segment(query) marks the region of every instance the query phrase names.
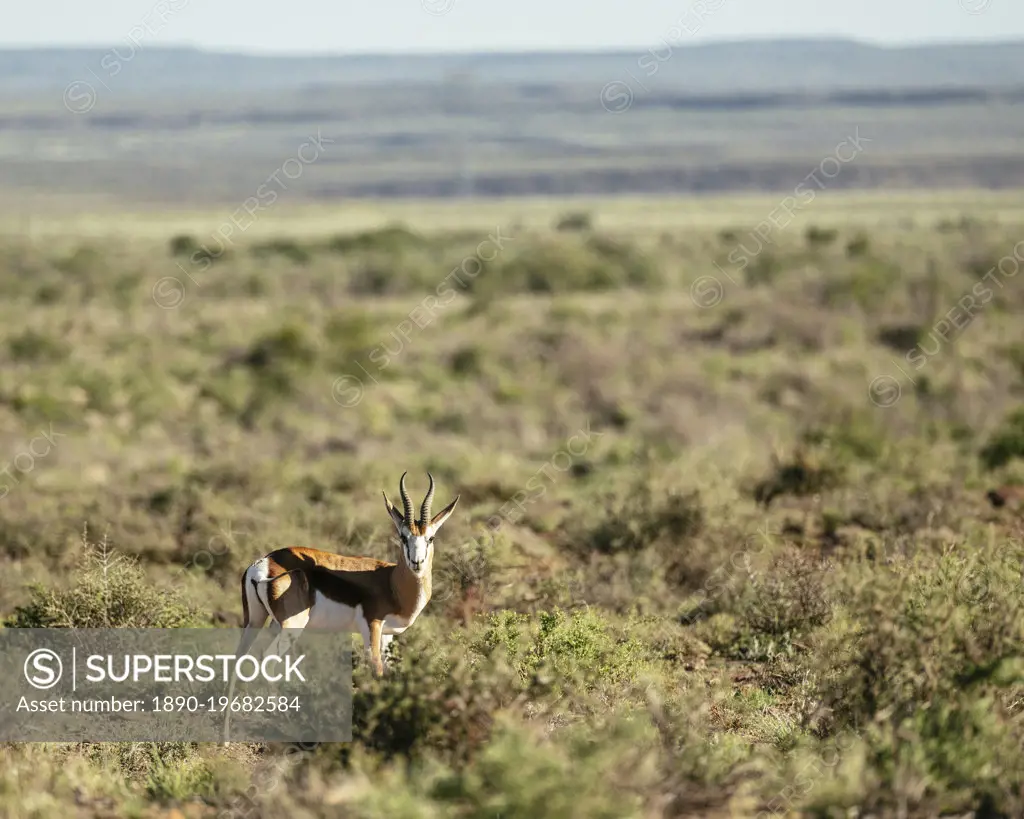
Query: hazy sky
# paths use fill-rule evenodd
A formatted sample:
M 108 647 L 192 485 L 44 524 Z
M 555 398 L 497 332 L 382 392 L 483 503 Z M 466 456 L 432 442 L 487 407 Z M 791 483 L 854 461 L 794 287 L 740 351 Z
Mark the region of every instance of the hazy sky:
M 888 43 L 1024 37 L 1024 2 L 1020 0 L 680 0 L 413 0 L 113 0 L 36 0 L 32 2 L 7 1 L 0 20 L 0 45 L 115 45 L 133 35 L 146 44 L 192 44 L 213 49 L 261 52 L 469 51 L 567 48 L 648 47 L 682 24 L 696 41 L 769 36 L 835 35 Z

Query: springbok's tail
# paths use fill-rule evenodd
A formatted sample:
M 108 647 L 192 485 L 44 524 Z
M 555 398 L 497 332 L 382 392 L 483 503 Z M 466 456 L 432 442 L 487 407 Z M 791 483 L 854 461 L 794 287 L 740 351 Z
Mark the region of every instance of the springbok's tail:
M 235 652 L 236 657 L 247 652 L 252 645 L 270 615 L 258 593 L 257 587 L 261 579 L 258 575 L 257 562 L 248 568 L 243 574 L 241 581 L 241 597 L 243 617 L 243 632 Z M 235 683 L 235 676 L 233 672 L 229 679 L 222 738 L 223 743 L 229 743 L 231 705 Z

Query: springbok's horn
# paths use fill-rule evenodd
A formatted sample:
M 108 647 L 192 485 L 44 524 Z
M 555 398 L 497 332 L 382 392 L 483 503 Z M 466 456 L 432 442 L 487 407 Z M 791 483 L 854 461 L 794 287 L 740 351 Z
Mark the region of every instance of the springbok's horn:
M 428 471 L 429 487 L 420 509 L 420 526 L 425 528 L 428 523 L 430 515 L 432 501 L 435 487 L 432 475 Z
M 400 492 L 404 508 L 404 519 L 407 525 L 412 524 L 413 504 L 405 484 L 406 472 L 400 477 Z

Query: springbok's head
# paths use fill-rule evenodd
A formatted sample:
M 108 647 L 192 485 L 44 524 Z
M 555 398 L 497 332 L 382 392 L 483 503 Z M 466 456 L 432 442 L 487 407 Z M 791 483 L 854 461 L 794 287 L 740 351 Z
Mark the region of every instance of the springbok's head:
M 420 509 L 418 519 L 413 520 L 413 504 L 405 484 L 406 473 L 402 474 L 399 487 L 405 513 L 399 513 L 383 491 L 387 510 L 400 538 L 403 559 L 410 570 L 418 577 L 429 571 L 433 554 L 433 541 L 436 534 L 452 513 L 460 496 L 431 518 L 431 505 L 435 489 L 433 477 L 428 472 L 429 487 Z

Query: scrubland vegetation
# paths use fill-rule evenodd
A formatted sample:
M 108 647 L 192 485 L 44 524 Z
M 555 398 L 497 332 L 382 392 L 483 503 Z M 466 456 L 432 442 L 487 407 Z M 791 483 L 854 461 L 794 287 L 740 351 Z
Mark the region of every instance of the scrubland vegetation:
M 805 218 L 759 242 L 750 225 L 625 231 L 578 204 L 542 227 L 509 219 L 487 231 L 393 224 L 362 232 L 239 239 L 223 252 L 209 234 L 4 240 L 0 252 L 0 464 L 0 552 L 6 569 L 0 604 L 7 626 L 238 625 L 237 573 L 274 545 L 304 545 L 395 559 L 381 494 L 407 469 L 415 496 L 431 470 L 441 499 L 463 497 L 436 545 L 434 599 L 411 631 L 397 640 L 393 673 L 376 681 L 356 655 L 353 743 L 301 749 L 243 744 L 13 744 L 2 749 L 0 811 L 17 817 L 495 817 L 1018 816 L 1024 812 L 1024 524 L 1012 501 L 994 508 L 985 492 L 1024 479 L 1023 221 L 973 213 L 937 222 L 906 214 L 872 230 Z

